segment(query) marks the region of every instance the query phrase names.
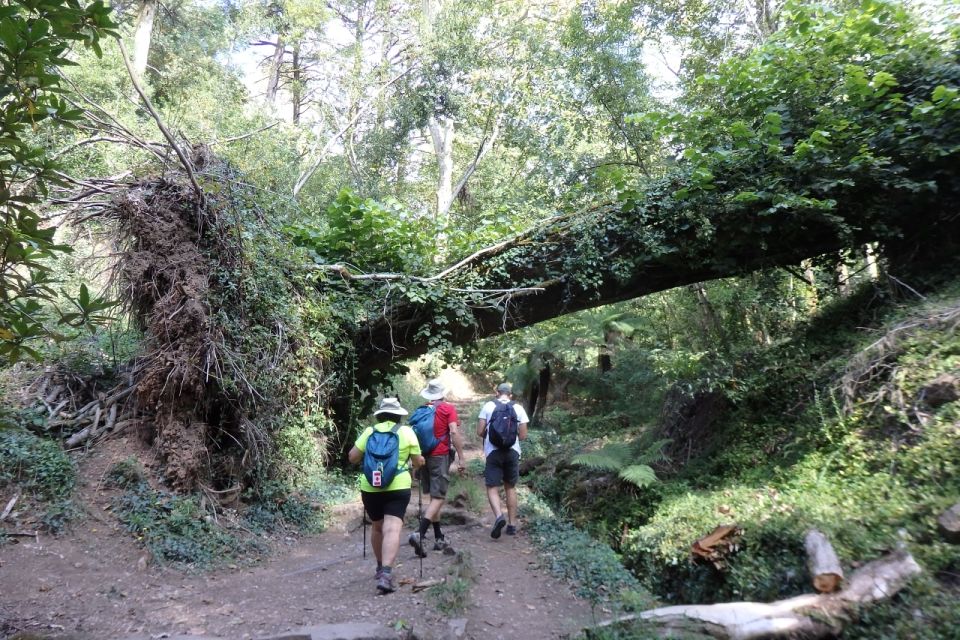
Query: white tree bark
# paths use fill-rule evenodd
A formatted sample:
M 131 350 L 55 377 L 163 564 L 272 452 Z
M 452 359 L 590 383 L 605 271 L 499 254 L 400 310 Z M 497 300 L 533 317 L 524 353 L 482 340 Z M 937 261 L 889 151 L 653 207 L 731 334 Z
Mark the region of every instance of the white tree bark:
M 152 33 L 158 6 L 158 0 L 143 0 L 138 16 L 134 39 L 133 68 L 138 80 L 143 80 L 146 69 L 151 43 Z
M 444 116 L 439 121 L 432 116 L 429 121 L 429 129 L 437 161 L 438 175 L 436 194 L 436 220 L 444 227 L 453 199 L 453 143 L 455 132 L 454 119 L 449 116 Z
M 864 252 L 867 272 L 871 280 L 875 281 L 879 280 L 880 275 L 875 243 L 869 243 L 864 246 Z
M 636 619 L 648 620 L 660 627 L 698 633 L 731 640 L 754 640 L 773 638 L 829 638 L 839 634 L 846 619 L 861 606 L 892 597 L 922 570 L 910 554 L 904 551 L 900 551 L 866 564 L 854 573 L 843 590 L 833 594 L 809 594 L 771 603 L 739 602 L 708 605 L 684 605 L 659 608 L 601 623 L 601 627 Z
M 280 82 L 280 73 L 285 51 L 285 44 L 283 40 L 282 35 L 278 35 L 274 53 L 271 57 L 268 73 L 266 94 L 265 95 L 265 102 L 271 105 L 275 104 Z
M 808 568 L 811 574 L 813 587 L 819 592 L 828 593 L 835 591 L 843 580 L 843 570 L 835 551 L 832 545 L 823 533 L 815 529 L 811 529 L 805 535 L 804 542 L 808 560 Z

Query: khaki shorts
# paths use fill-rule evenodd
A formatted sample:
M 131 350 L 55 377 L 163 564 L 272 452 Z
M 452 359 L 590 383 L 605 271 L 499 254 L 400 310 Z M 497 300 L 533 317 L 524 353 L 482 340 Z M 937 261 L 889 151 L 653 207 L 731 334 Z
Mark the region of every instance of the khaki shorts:
M 420 469 L 421 489 L 423 493 L 427 493 L 433 498 L 445 498 L 449 487 L 449 472 L 450 460 L 449 453 L 437 456 L 426 456 L 426 463 L 424 467 Z

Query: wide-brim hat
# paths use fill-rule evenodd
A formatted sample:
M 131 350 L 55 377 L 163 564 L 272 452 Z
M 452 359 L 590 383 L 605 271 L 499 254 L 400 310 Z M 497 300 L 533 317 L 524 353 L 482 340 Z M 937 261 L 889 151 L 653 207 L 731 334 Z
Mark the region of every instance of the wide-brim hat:
M 431 401 L 443 398 L 446 394 L 446 388 L 439 379 L 433 379 L 428 382 L 427 387 L 420 392 L 421 397 Z
M 394 397 L 387 397 L 382 400 L 378 409 L 373 413 L 376 416 L 382 413 L 386 413 L 403 416 L 408 415 L 408 411 L 402 408 L 398 399 Z

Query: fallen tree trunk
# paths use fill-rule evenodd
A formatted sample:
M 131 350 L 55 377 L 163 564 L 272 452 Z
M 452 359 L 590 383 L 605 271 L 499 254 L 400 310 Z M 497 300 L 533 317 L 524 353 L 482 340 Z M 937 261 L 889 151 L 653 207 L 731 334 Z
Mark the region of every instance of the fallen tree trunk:
M 840 633 L 844 624 L 854 618 L 859 607 L 892 597 L 922 570 L 910 554 L 904 551 L 899 551 L 867 564 L 853 573 L 844 589 L 834 594 L 808 594 L 771 603 L 739 602 L 705 605 L 684 605 L 659 608 L 601 623 L 601 627 L 631 621 L 646 620 L 662 629 L 733 640 L 748 640 L 764 638 L 812 639 L 833 637 Z

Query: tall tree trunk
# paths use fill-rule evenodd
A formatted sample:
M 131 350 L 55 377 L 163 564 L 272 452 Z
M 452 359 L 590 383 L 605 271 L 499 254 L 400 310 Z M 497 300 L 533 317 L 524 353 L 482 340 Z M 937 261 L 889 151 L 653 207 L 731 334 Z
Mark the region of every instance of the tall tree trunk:
M 265 102 L 271 105 L 275 104 L 280 82 L 281 69 L 285 52 L 285 44 L 282 35 L 278 35 L 274 53 L 271 58 L 268 75 Z
M 725 333 L 714 308 L 708 297 L 706 290 L 702 282 L 696 282 L 689 287 L 694 293 L 697 300 L 699 312 L 699 323 L 703 331 L 707 344 L 712 343 L 716 340 L 719 340 L 721 344 L 726 345 Z
M 449 116 L 443 116 L 438 123 L 437 118 L 430 118 L 429 128 L 437 160 L 438 175 L 436 193 L 436 219 L 444 227 L 453 199 L 453 142 L 455 131 L 453 118 Z
M 810 311 L 815 311 L 818 307 L 819 303 L 816 285 L 816 275 L 813 268 L 813 264 L 811 260 L 804 260 L 800 263 L 804 271 L 804 275 L 807 283 L 807 288 L 808 292 L 807 299 L 810 306 Z
M 835 271 L 835 276 L 837 289 L 840 295 L 844 297 L 848 296 L 851 290 L 849 270 L 845 262 L 841 259 L 836 266 Z
M 134 72 L 138 80 L 142 82 L 145 74 L 151 43 L 152 33 L 158 7 L 158 0 L 143 0 L 138 16 L 134 39 L 133 64 Z
M 879 281 L 880 275 L 879 265 L 877 260 L 876 247 L 876 243 L 868 243 L 864 245 L 864 256 L 867 272 L 872 281 Z
M 293 47 L 292 60 L 292 81 L 291 85 L 292 115 L 292 123 L 297 126 L 300 122 L 303 94 L 301 83 L 300 54 L 300 45 L 298 41 Z

